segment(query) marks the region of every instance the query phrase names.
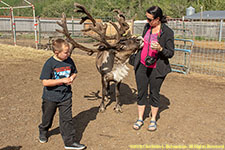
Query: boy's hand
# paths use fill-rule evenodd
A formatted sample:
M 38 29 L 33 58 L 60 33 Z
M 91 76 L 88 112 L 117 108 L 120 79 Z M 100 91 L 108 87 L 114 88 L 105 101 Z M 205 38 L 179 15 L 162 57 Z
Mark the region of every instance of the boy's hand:
M 74 79 L 71 77 L 69 77 L 70 81 L 70 82 L 65 85 L 71 85 L 72 84 Z
M 62 82 L 67 85 L 71 85 L 72 81 L 71 82 L 71 78 L 64 78 L 63 77 Z
M 65 85 L 71 85 L 73 83 L 73 79 L 74 78 L 70 77 L 69 76 L 70 82 Z
M 75 79 L 77 75 L 78 74 L 73 73 L 70 77 L 71 81 L 71 85 Z

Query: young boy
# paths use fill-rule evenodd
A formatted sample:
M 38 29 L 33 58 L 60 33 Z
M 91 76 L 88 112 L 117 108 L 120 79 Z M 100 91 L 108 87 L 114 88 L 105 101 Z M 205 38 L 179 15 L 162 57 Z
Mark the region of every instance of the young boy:
M 75 142 L 75 130 L 73 126 L 72 119 L 72 96 L 71 85 L 76 77 L 77 72 L 76 67 L 72 59 L 69 57 L 71 53 L 69 44 L 65 40 L 61 39 L 56 39 L 58 40 L 53 41 L 53 48 L 54 56 L 50 57 L 43 66 L 42 71 L 40 77 L 44 86 L 43 91 L 42 100 L 43 98 L 42 107 L 42 122 L 39 126 L 39 141 L 42 143 L 46 143 L 48 139 L 47 140 L 47 135 L 48 129 L 52 126 L 52 122 L 57 108 L 59 108 L 59 120 L 60 132 L 63 139 L 65 145 L 65 149 L 84 149 L 86 146 Z

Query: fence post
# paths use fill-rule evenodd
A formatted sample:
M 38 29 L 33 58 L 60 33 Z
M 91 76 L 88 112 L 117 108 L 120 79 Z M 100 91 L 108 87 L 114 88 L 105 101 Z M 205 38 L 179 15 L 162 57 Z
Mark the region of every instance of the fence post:
M 223 24 L 223 19 L 221 19 L 220 24 L 219 39 L 219 42 L 221 42 L 222 36 Z
M 15 47 L 16 45 L 16 28 L 14 15 L 12 6 L 10 9 L 11 17 L 11 24 L 13 36 L 14 42 Z
M 186 33 L 185 30 L 186 32 L 186 27 L 184 19 L 184 15 L 182 18 L 183 28 L 183 36 L 184 40 L 186 37 Z
M 39 24 L 36 23 L 35 12 L 35 8 L 33 4 L 32 6 L 33 11 L 34 25 L 35 39 L 36 49 L 38 49 L 38 45 L 37 36 L 37 25 Z
M 134 19 L 131 19 L 131 34 L 134 34 Z
M 184 16 L 182 17 L 183 25 L 183 39 L 186 39 L 186 26 L 184 20 Z M 184 56 L 184 62 L 185 66 L 187 63 L 186 56 L 187 58 L 187 54 L 185 51 Z M 184 49 L 186 49 L 187 48 L 186 43 L 186 41 L 184 41 Z
M 41 44 L 41 25 L 40 16 L 37 17 L 38 29 L 38 44 Z
M 74 36 L 74 19 L 72 15 L 72 36 Z

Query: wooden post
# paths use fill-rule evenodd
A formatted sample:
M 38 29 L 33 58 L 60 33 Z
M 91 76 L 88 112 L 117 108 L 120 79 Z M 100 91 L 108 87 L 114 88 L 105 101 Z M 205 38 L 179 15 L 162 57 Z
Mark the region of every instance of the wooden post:
M 38 44 L 41 44 L 41 25 L 40 16 L 37 17 L 38 31 Z
M 11 25 L 13 37 L 13 42 L 16 47 L 16 27 L 15 20 L 13 12 L 13 8 L 11 6 L 10 10 L 11 18 Z
M 222 38 L 223 25 L 223 19 L 221 19 L 220 24 L 219 37 L 219 42 L 221 42 Z

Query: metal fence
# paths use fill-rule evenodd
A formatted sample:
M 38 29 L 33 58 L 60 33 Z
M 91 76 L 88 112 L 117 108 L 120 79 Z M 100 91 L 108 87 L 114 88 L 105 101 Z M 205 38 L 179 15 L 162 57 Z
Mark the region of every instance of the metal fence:
M 225 76 L 225 23 L 223 23 L 223 20 L 206 20 L 202 21 L 196 20 L 187 20 L 183 21 L 178 19 L 176 20 L 170 20 L 169 22 L 169 26 L 174 29 L 175 35 L 176 38 L 193 39 L 194 41 L 194 46 L 191 52 L 191 58 L 190 62 L 191 66 L 190 71 L 212 75 L 223 76 Z M 176 47 L 185 46 L 178 43 L 176 43 Z M 184 30 L 179 30 L 179 29 L 183 29 Z
M 7 17 L 3 17 L 5 18 L 0 18 L 0 42 L 3 43 L 11 44 L 15 44 L 12 39 L 12 37 L 15 41 L 15 37 L 16 39 L 16 45 L 26 46 L 35 47 L 35 43 L 38 42 L 39 45 L 43 45 L 48 44 L 49 40 L 53 37 L 62 37 L 62 34 L 56 32 L 56 29 L 61 29 L 61 27 L 55 22 L 59 21 L 60 23 L 60 18 L 52 19 L 43 19 L 37 18 L 36 26 L 37 28 L 37 41 L 35 41 L 34 26 L 33 19 L 31 18 L 15 18 L 14 22 L 16 33 L 16 37 L 12 34 L 12 27 L 13 29 L 11 18 Z M 74 36 L 81 36 L 81 31 L 85 26 L 85 25 L 89 23 L 81 24 L 83 25 L 79 24 L 79 20 L 72 19 L 68 19 L 67 21 L 67 25 L 69 32 L 71 32 L 73 37 Z
M 171 64 L 183 64 L 185 65 L 189 63 L 189 72 L 196 72 L 205 74 L 221 76 L 225 76 L 225 23 L 221 20 L 206 20 L 202 21 L 196 20 L 192 20 L 172 19 L 168 21 L 168 25 L 172 28 L 175 34 L 175 39 L 185 39 L 194 41 L 194 45 L 193 47 L 187 42 L 182 42 L 179 40 L 175 40 L 175 45 L 176 49 L 184 49 L 191 50 L 191 52 L 187 53 L 184 51 L 176 51 L 174 57 L 170 60 Z M 35 43 L 33 21 L 32 19 L 15 18 L 16 28 L 17 41 L 17 45 L 21 45 L 30 46 L 34 47 Z M 49 37 L 57 37 L 62 35 L 56 32 L 55 29 L 60 29 L 60 27 L 55 23 L 61 19 L 40 19 L 37 23 L 38 38 L 38 42 L 42 44 L 48 43 Z M 13 44 L 12 35 L 12 26 L 9 18 L 0 18 L 0 42 L 3 43 Z M 89 23 L 80 25 L 79 20 L 73 19 L 68 19 L 67 22 L 69 31 L 71 32 L 73 37 L 77 40 L 83 40 L 80 42 L 85 42 L 85 37 L 83 35 L 81 31 Z M 131 29 L 134 35 L 141 35 L 146 21 L 134 21 L 133 25 Z M 178 68 L 184 71 L 188 68 Z M 112 27 L 109 27 L 110 32 L 113 31 Z M 91 39 L 87 39 L 88 42 Z

